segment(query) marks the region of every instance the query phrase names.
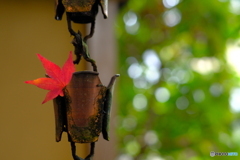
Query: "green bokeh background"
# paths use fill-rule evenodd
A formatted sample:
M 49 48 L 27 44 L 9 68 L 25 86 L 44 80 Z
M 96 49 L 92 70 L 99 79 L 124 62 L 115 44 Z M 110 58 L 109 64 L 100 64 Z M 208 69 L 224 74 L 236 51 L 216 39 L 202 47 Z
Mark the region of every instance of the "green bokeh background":
M 238 159 L 240 155 L 236 157 L 210 157 L 210 151 L 221 152 L 240 152 L 240 132 L 239 113 L 232 111 L 230 104 L 232 90 L 239 86 L 239 78 L 237 73 L 226 59 L 227 46 L 237 43 L 239 36 L 240 19 L 238 6 L 236 0 L 201 0 L 197 1 L 191 0 L 128 0 L 121 8 L 116 27 L 116 33 L 119 40 L 119 71 L 121 75 L 118 87 L 119 107 L 117 120 L 119 143 L 119 160 L 185 160 Z

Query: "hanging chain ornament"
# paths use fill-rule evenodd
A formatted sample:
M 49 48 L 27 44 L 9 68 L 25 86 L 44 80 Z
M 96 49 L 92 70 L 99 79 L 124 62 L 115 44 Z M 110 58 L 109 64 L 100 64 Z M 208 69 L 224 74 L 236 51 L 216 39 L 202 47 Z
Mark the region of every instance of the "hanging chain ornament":
M 110 115 L 112 96 L 112 89 L 115 81 L 119 74 L 113 76 L 108 86 L 107 87 L 103 86 L 98 76 L 97 67 L 95 60 L 91 59 L 88 51 L 87 40 L 93 36 L 95 27 L 95 21 L 99 5 L 105 20 L 108 15 L 108 0 L 56 0 L 56 11 L 55 20 L 61 20 L 64 13 L 66 11 L 68 30 L 72 36 L 74 36 L 72 43 L 75 48 L 74 52 L 77 58 L 72 62 L 75 64 L 79 64 L 82 56 L 86 61 L 91 63 L 94 71 L 83 71 L 74 73 L 70 82 L 64 90 L 64 97 L 59 96 L 53 100 L 54 104 L 56 128 L 56 141 L 59 142 L 63 131 L 67 132 L 69 141 L 71 144 L 73 160 L 83 160 L 83 159 L 77 156 L 75 143 L 90 143 L 91 148 L 89 155 L 84 159 L 89 160 L 93 157 L 95 144 L 101 132 L 102 132 L 104 139 L 109 140 L 109 135 L 108 135 Z M 83 38 L 80 31 L 76 32 L 72 29 L 71 22 L 83 24 L 91 23 L 90 33 Z

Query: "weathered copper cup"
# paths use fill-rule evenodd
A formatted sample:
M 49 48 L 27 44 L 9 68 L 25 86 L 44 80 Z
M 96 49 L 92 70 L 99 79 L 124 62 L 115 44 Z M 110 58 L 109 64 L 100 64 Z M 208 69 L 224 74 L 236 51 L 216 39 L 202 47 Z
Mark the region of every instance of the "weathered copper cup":
M 59 96 L 53 100 L 54 104 L 55 119 L 56 127 L 56 141 L 59 142 L 63 131 L 67 132 L 68 136 L 68 141 L 76 143 L 87 143 L 96 142 L 101 132 L 106 140 L 109 140 L 108 131 L 108 124 L 110 116 L 112 90 L 115 80 L 119 75 L 113 76 L 108 86 L 107 87 L 103 86 L 98 76 L 98 72 L 88 71 L 82 71 L 80 72 L 76 72 L 74 73 L 70 82 L 66 87 L 64 91 L 64 97 Z

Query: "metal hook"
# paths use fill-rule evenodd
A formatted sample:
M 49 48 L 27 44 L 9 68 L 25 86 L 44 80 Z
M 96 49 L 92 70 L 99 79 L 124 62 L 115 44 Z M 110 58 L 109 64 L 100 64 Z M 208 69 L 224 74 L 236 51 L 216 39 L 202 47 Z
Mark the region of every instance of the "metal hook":
M 76 155 L 76 147 L 74 142 L 71 142 L 71 146 L 72 154 L 74 160 L 91 160 L 94 154 L 95 142 L 92 142 L 91 145 L 90 152 L 88 156 L 84 159 L 81 158 Z
M 71 29 L 72 35 L 73 33 L 74 38 L 72 42 L 72 44 L 73 44 L 75 48 L 74 52 L 76 56 L 76 60 L 74 60 L 73 64 L 79 64 L 80 60 L 81 60 L 81 56 L 83 56 L 86 61 L 90 62 L 93 68 L 94 69 L 92 70 L 97 72 L 97 67 L 95 62 L 92 58 L 91 60 L 88 50 L 88 47 L 86 43 L 82 38 L 82 36 L 79 30 L 78 33 L 77 33 L 72 30 Z
M 95 19 L 92 23 L 91 21 L 91 26 L 90 33 L 84 37 L 84 42 L 86 43 L 88 39 L 92 37 L 94 33 L 95 27 Z M 69 14 L 70 13 L 65 14 L 67 15 L 67 19 L 68 29 L 70 33 L 70 34 L 74 36 L 76 33 L 72 28 L 71 21 Z

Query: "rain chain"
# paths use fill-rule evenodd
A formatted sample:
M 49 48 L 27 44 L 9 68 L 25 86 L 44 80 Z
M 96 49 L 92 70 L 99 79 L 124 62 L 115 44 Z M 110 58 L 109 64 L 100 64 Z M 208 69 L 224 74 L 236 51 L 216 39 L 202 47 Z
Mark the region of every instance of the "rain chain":
M 91 59 L 88 51 L 87 40 L 93 36 L 94 32 L 96 15 L 100 6 L 104 18 L 106 19 L 108 15 L 108 0 L 56 0 L 56 11 L 55 20 L 61 20 L 64 13 L 66 11 L 68 30 L 72 36 L 74 36 L 72 43 L 74 47 L 74 52 L 77 58 L 72 62 L 75 64 L 79 64 L 82 56 L 87 62 L 90 62 L 93 68 L 93 71 L 82 71 L 74 73 L 70 82 L 66 87 L 65 92 L 66 93 L 64 97 L 57 97 L 54 101 L 56 128 L 56 141 L 60 142 L 62 131 L 67 132 L 69 141 L 71 144 L 73 160 L 83 160 L 76 155 L 76 148 L 75 143 L 91 143 L 91 147 L 89 155 L 84 160 L 90 160 L 94 153 L 95 142 L 97 141 L 100 134 L 102 132 L 104 139 L 109 140 L 109 134 L 108 134 L 111 104 L 112 98 L 112 88 L 116 79 L 119 75 L 118 74 L 112 77 L 108 86 L 107 87 L 103 86 L 98 76 L 97 67 L 95 60 Z M 83 24 L 91 23 L 90 33 L 83 38 L 80 31 L 76 32 L 72 29 L 71 22 Z

